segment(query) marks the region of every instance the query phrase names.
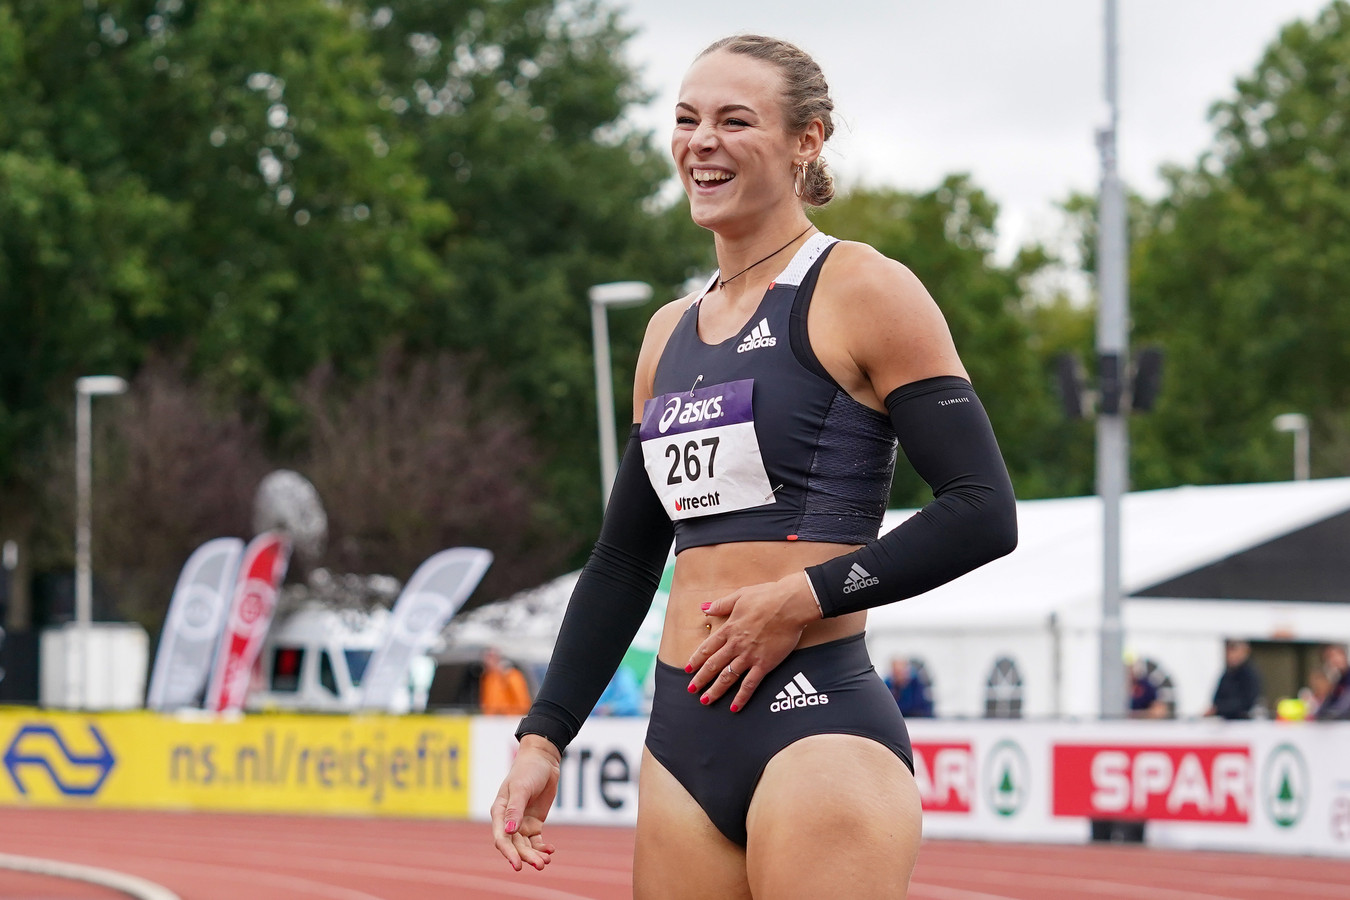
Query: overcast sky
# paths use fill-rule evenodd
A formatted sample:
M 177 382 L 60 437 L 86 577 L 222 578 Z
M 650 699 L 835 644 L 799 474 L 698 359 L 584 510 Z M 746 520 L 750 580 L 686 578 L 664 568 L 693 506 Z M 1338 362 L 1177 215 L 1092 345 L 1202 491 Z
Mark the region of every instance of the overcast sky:
M 1054 204 L 1074 191 L 1095 192 L 1100 169 L 1093 132 L 1104 120 L 1104 0 L 637 0 L 613 0 L 638 33 L 629 46 L 632 60 L 657 98 L 632 116 L 664 141 L 669 134 L 679 81 L 693 56 L 714 39 L 738 32 L 765 33 L 793 41 L 812 54 L 824 69 L 836 104 L 837 131 L 825 155 L 842 182 L 929 190 L 947 173 L 965 171 L 1001 205 L 1000 244 L 1005 251 L 1031 239 L 1053 237 L 1061 226 Z M 1156 172 L 1163 163 L 1191 164 L 1210 143 L 1213 132 L 1205 114 L 1214 101 L 1232 96 L 1236 78 L 1249 74 L 1285 23 L 1314 17 L 1328 0 L 1120 0 L 1120 167 L 1128 186 L 1154 198 L 1162 189 Z

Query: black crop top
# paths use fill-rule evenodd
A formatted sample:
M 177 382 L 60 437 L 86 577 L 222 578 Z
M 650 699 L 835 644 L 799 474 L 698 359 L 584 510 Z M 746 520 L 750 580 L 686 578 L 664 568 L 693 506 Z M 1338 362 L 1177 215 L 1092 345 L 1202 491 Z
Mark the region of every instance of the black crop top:
M 654 373 L 654 396 L 645 406 L 640 432 L 645 466 L 656 493 L 675 525 L 675 549 L 731 542 L 799 540 L 859 544 L 876 540 L 887 503 L 896 457 L 897 439 L 889 417 L 853 400 L 826 372 L 809 345 L 806 323 L 810 300 L 822 266 L 837 239 L 818 233 L 807 241 L 769 288 L 742 333 L 718 344 L 707 344 L 697 334 L 701 297 L 689 306 L 671 334 Z

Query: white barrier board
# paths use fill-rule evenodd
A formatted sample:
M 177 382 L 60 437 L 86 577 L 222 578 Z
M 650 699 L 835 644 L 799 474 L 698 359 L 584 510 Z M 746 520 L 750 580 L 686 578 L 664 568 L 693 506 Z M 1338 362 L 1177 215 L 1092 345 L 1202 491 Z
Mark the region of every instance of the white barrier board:
M 927 837 L 989 840 L 1084 843 L 1090 840 L 1092 820 L 1146 821 L 1145 840 L 1151 845 L 1350 857 L 1350 723 L 1219 722 L 1029 722 L 1013 720 L 951 721 L 938 719 L 909 721 Z M 637 780 L 647 720 L 592 718 L 568 749 L 550 822 L 631 825 L 636 822 Z M 485 818 L 514 751 L 514 719 L 479 718 L 473 721 L 471 817 Z

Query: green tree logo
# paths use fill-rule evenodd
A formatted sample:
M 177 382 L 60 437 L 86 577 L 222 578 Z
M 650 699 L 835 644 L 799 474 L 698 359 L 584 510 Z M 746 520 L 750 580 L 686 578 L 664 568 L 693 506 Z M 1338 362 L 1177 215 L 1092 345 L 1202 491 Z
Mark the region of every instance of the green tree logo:
M 986 787 L 986 798 L 991 808 L 999 815 L 1005 817 L 1015 816 L 1025 805 L 1030 785 L 1030 767 L 1024 751 L 1013 740 L 1004 740 L 996 744 L 986 759 L 984 770 L 984 783 Z
M 1292 744 L 1281 744 L 1274 749 L 1266 762 L 1261 783 L 1263 801 L 1266 812 L 1278 827 L 1289 828 L 1298 823 L 1306 811 L 1310 779 L 1306 762 L 1301 752 Z

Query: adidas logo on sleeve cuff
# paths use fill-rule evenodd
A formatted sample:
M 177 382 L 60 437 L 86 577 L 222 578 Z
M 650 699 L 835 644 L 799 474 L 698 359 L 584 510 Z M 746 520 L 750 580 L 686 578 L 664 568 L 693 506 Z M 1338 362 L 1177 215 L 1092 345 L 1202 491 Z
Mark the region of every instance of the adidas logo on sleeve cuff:
M 879 578 L 873 576 L 866 570 L 855 562 L 851 567 L 842 589 L 844 594 L 849 594 L 858 590 L 879 584 Z
M 803 673 L 799 672 L 775 695 L 775 699 L 770 708 L 771 712 L 780 712 L 802 707 L 824 705 L 829 702 L 828 695 L 817 691 Z

